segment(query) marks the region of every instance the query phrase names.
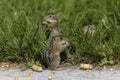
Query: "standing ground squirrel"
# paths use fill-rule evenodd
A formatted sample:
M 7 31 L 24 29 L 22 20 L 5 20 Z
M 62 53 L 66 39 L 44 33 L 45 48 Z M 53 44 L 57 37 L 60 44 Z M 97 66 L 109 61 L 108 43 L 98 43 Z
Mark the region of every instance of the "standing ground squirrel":
M 88 33 L 89 34 L 94 34 L 94 33 L 96 29 L 97 28 L 93 25 L 87 25 L 85 26 L 84 26 L 82 30 L 84 34 Z
M 48 48 L 45 49 L 43 55 L 43 60 L 45 64 L 48 68 L 53 69 L 53 70 L 58 68 L 61 61 L 60 54 L 64 49 L 65 51 L 65 47 L 66 48 L 69 46 L 68 39 L 62 36 L 57 36 L 53 37 L 53 38 Z
M 52 38 L 52 37 L 60 35 L 59 34 L 58 23 L 57 16 L 53 13 L 49 13 L 45 16 L 44 16 L 42 24 L 48 26 L 50 29 L 51 27 L 51 32 L 49 36 L 49 42 L 51 42 Z

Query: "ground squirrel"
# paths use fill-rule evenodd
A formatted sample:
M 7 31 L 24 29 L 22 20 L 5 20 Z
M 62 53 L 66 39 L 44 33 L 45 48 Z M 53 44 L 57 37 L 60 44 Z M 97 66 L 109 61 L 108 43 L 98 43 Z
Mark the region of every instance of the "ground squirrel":
M 89 34 L 93 34 L 95 32 L 96 28 L 94 25 L 88 25 L 84 26 L 82 30 L 84 34 L 88 33 Z
M 48 26 L 51 30 L 51 32 L 49 36 L 49 42 L 51 42 L 52 38 L 52 37 L 57 36 L 59 35 L 58 22 L 57 17 L 55 13 L 49 13 L 45 16 L 44 16 L 42 24 Z
M 58 68 L 61 60 L 60 55 L 60 54 L 64 49 L 65 51 L 65 47 L 66 49 L 69 45 L 68 39 L 62 36 L 57 36 L 53 37 L 53 38 L 48 48 L 45 49 L 43 55 L 43 60 L 45 64 L 48 68 L 53 69 L 53 70 Z

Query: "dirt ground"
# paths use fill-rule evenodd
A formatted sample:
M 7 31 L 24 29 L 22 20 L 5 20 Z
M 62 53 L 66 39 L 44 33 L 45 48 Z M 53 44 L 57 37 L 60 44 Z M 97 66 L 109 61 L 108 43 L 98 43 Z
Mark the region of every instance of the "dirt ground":
M 104 68 L 100 68 L 96 67 L 92 70 L 88 71 L 86 70 L 82 70 L 77 66 L 66 67 L 66 69 L 64 65 L 64 70 L 56 71 L 48 70 L 44 70 L 41 72 L 37 72 L 33 71 L 30 69 L 24 70 L 26 71 L 21 71 L 21 68 L 25 66 L 24 64 L 17 64 L 17 63 L 15 64 L 3 62 L 1 63 L 0 64 L 0 80 L 120 80 L 120 66 L 119 64 L 112 66 L 107 66 Z

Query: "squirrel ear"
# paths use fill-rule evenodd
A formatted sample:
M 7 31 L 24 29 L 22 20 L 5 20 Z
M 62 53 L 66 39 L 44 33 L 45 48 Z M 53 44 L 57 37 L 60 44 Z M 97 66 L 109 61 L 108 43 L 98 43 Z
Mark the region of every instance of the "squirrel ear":
M 57 41 L 57 39 L 55 38 L 52 39 L 55 41 Z
M 53 37 L 51 42 L 54 43 L 55 40 L 56 42 L 56 39 L 57 38 Z

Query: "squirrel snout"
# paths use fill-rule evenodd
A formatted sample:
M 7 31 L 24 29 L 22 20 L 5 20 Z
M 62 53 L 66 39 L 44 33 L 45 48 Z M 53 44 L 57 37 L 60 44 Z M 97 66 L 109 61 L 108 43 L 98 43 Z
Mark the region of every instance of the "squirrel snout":
M 44 21 L 43 20 L 42 25 L 47 25 L 47 23 L 48 22 Z

